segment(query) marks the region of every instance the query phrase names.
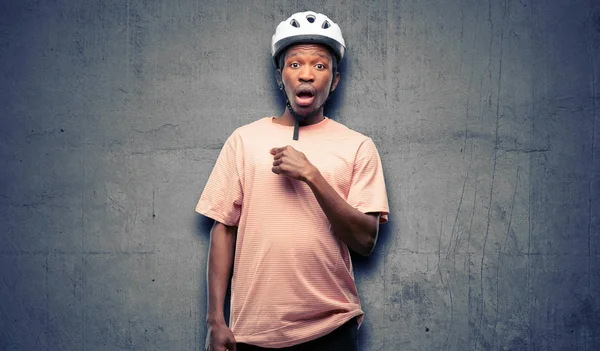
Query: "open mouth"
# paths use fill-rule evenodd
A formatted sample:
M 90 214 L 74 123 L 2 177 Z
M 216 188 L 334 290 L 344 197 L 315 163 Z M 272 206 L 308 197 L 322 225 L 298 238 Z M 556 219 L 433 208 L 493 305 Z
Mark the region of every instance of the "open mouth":
M 296 101 L 297 105 L 302 106 L 307 106 L 311 105 L 314 100 L 314 89 L 306 87 L 307 88 L 301 88 L 296 91 Z

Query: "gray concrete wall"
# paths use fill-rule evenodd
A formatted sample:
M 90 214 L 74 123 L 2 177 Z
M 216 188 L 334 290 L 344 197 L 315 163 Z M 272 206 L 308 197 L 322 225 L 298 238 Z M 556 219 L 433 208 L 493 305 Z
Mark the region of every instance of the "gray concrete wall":
M 383 160 L 391 207 L 390 222 L 383 227 L 376 252 L 368 259 L 356 259 L 356 277 L 366 316 L 360 335 L 362 350 L 600 350 L 600 204 L 600 5 L 592 0 L 518 1 L 310 1 L 300 4 L 269 0 L 237 1 L 160 1 L 4 0 L 0 5 L 0 350 L 198 350 L 204 348 L 206 288 L 205 277 L 209 223 L 193 210 L 224 141 L 237 126 L 283 111 L 269 59 L 269 43 L 276 24 L 294 12 L 311 8 L 325 13 L 341 25 L 348 44 L 348 58 L 342 69 L 343 81 L 327 114 L 348 126 L 374 138 Z

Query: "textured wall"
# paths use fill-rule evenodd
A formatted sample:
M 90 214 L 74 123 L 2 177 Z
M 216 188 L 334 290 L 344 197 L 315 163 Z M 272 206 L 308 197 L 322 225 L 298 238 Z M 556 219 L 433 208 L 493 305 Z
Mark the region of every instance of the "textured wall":
M 271 1 L 3 0 L 0 11 L 0 350 L 198 350 L 204 346 L 205 278 L 209 223 L 193 210 L 224 141 L 237 126 L 283 111 L 267 52 L 274 27 L 293 12 L 311 8 L 327 14 L 342 26 L 348 45 L 348 59 L 342 68 L 343 82 L 327 112 L 331 117 L 374 138 L 383 159 L 391 207 L 390 222 L 383 227 L 376 252 L 368 259 L 356 259 L 357 284 L 367 316 L 360 333 L 363 350 L 587 350 L 600 349 L 600 152 L 600 4 L 593 1 L 476 0 L 436 1 L 309 1 L 302 5 Z

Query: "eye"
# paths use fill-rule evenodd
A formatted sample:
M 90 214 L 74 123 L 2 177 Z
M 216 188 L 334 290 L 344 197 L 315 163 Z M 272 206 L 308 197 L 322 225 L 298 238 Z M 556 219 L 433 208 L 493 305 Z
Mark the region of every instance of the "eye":
M 291 63 L 289 66 L 292 68 L 298 68 L 300 67 L 299 63 L 295 62 Z
M 320 70 L 325 69 L 325 65 L 324 64 L 320 64 L 320 63 L 315 66 L 315 67 Z

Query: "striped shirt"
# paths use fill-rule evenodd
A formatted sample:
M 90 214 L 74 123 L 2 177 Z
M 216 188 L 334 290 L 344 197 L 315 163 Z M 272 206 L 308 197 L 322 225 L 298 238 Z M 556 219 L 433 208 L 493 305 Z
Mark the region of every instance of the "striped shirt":
M 237 342 L 272 348 L 288 347 L 315 339 L 329 333 L 352 318 L 357 317 L 360 325 L 364 317 L 355 285 L 352 264 L 347 246 L 335 236 L 329 222 L 308 185 L 303 182 L 290 179 L 272 172 L 273 155 L 269 152 L 272 148 L 290 145 L 304 154 L 342 198 L 361 212 L 380 212 L 380 223 L 387 223 L 389 208 L 381 161 L 375 145 L 371 139 L 327 117 L 317 124 L 299 127 L 299 141 L 292 140 L 293 127 L 273 123 L 274 117 L 265 117 L 235 130 L 225 143 L 208 180 L 195 211 L 226 225 L 238 227 L 232 283 L 230 320 L 229 324 Z

